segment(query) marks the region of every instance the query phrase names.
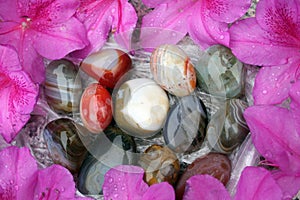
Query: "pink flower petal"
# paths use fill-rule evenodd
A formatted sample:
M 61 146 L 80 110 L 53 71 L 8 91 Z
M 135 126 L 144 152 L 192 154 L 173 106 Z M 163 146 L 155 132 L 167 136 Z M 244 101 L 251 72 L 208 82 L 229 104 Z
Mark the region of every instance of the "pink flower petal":
M 233 22 L 245 14 L 250 6 L 251 1 L 249 0 L 206 0 L 204 1 L 206 9 L 209 10 L 209 15 L 215 20 L 221 22 L 231 23 Z
M 37 178 L 36 173 L 38 169 L 35 161 L 33 157 L 32 157 L 28 148 L 20 148 L 13 146 L 3 149 L 0 153 L 0 199 L 21 199 L 28 200 L 33 199 L 33 195 L 35 184 Z
M 294 84 L 292 86 L 289 93 L 291 100 L 290 106 L 291 110 L 292 116 L 295 122 L 300 122 L 300 82 L 298 78 L 298 81 Z M 300 123 L 295 123 L 295 129 L 297 130 L 299 137 L 300 135 Z M 300 71 L 300 67 L 298 70 L 298 74 Z
M 62 58 L 71 52 L 75 50 L 84 48 L 88 42 L 86 39 L 85 30 L 84 26 L 75 18 L 72 18 L 62 23 L 50 25 L 44 28 L 39 29 L 37 33 L 36 31 L 33 35 L 37 35 L 34 41 L 34 46 L 38 53 L 43 56 L 49 59 L 58 59 Z
M 300 176 L 288 175 L 285 173 L 281 171 L 278 171 L 272 174 L 272 175 L 274 179 L 281 189 L 283 194 L 283 200 L 289 200 L 293 198 L 298 192 L 300 189 Z
M 16 0 L 5 1 L 3 0 L 1 1 L 0 2 L 0 20 L 3 21 L 9 19 L 17 20 L 19 18 L 19 14 L 15 11 L 17 11 L 17 7 Z
M 275 106 L 267 106 L 256 106 L 250 107 L 245 110 L 244 116 L 250 129 L 253 142 L 258 151 L 269 161 L 279 166 L 281 170 L 287 173 L 300 175 L 300 139 L 299 134 L 295 128 L 295 123 L 299 123 L 297 121 L 293 121 L 293 119 L 290 111 L 287 109 Z
M 229 40 L 228 25 L 225 23 L 214 20 L 210 17 L 209 18 L 209 13 L 211 12 L 201 5 L 198 5 L 195 9 L 193 16 L 195 19 L 190 23 L 189 32 L 190 35 L 193 40 L 204 49 L 205 49 L 213 45 L 220 44 L 224 45 L 225 46 L 229 46 Z
M 207 9 L 207 5 L 212 11 L 213 7 L 213 4 L 209 4 L 205 1 L 196 0 L 198 1 L 175 1 L 177 2 L 169 1 L 156 7 L 152 12 L 143 17 L 141 33 L 141 43 L 142 47 L 147 48 L 151 47 L 155 48 L 160 45 L 168 43 L 169 44 L 175 44 L 181 40 L 187 32 L 190 34 L 193 40 L 203 48 L 206 48 L 212 45 L 217 44 L 229 45 L 229 37 L 227 24 L 212 19 L 209 14 L 213 12 Z M 221 4 L 215 4 L 219 6 Z M 213 10 L 216 12 L 217 9 Z
M 277 46 L 287 46 L 293 49 L 298 53 L 297 49 L 299 50 L 300 46 L 299 41 L 300 43 L 300 34 L 299 32 L 300 28 L 299 19 L 299 15 L 297 7 L 297 2 L 299 5 L 299 1 L 291 0 L 270 0 L 268 1 L 262 1 L 258 3 L 256 11 L 256 17 L 257 21 L 261 28 L 265 30 L 266 35 L 265 36 Z
M 167 1 L 169 0 L 142 0 L 142 1 L 146 6 L 150 8 L 154 8 L 160 5 L 160 4 L 167 3 L 170 1 L 173 1 L 171 0 Z
M 151 12 L 143 17 L 140 40 L 141 46 L 145 48 L 150 48 L 154 49 L 159 46 L 166 43 L 171 44 L 175 44 L 181 40 L 188 32 L 188 24 L 189 18 L 193 15 L 194 7 L 200 4 L 196 1 L 192 2 L 186 1 L 179 1 L 175 4 L 171 1 L 169 1 L 164 4 L 161 4 L 157 7 Z
M 44 1 L 36 1 L 36 3 L 35 4 L 31 4 L 32 8 L 29 7 L 31 7 L 30 5 L 26 5 L 28 1 L 29 0 L 25 0 L 26 4 L 22 6 L 21 10 L 23 8 L 27 9 L 29 8 L 31 9 L 27 11 L 23 11 L 28 14 L 26 15 L 31 18 L 32 18 L 36 25 L 40 25 L 45 24 L 48 20 L 49 24 L 49 25 L 63 23 L 67 21 L 71 18 L 72 18 L 80 4 L 79 1 L 69 0 L 56 0 L 52 1 L 48 0 Z
M 237 23 L 233 25 L 230 29 L 230 36 L 231 38 L 230 43 L 230 47 L 239 60 L 246 63 L 257 65 L 277 65 L 284 64 L 288 62 L 288 58 L 297 57 L 299 53 L 298 54 L 299 46 L 298 48 L 291 46 L 285 45 L 280 45 L 279 43 L 275 43 L 268 38 L 269 33 L 265 31 L 260 27 L 255 18 L 248 18 Z
M 234 199 L 237 200 L 267 199 L 277 200 L 281 200 L 282 196 L 282 192 L 281 190 L 272 177 L 270 172 L 263 168 L 255 167 L 246 167 L 243 171 L 237 186 L 237 191 Z
M 229 200 L 231 199 L 229 194 L 223 184 L 215 178 L 209 175 L 195 175 L 188 180 L 183 200 L 199 200 L 197 199 L 205 200 L 221 200 L 219 199 L 225 200 Z
M 17 134 L 29 119 L 30 114 L 33 110 L 38 94 L 38 87 L 34 84 L 26 73 L 22 70 L 19 62 L 17 53 L 12 49 L 4 46 L 0 46 L 0 86 L 1 84 L 0 93 L 0 104 L 2 105 L 2 109 L 0 113 L 0 133 L 4 138 L 7 142 L 11 142 Z
M 254 104 L 258 105 L 259 104 L 278 104 L 285 100 L 288 96 L 289 90 L 292 84 L 292 83 L 296 81 L 299 74 L 299 63 L 295 63 L 293 64 L 288 64 L 280 66 L 268 67 L 263 67 L 258 73 L 255 80 L 255 84 L 253 90 Z
M 43 199 L 48 200 L 57 199 L 61 200 L 68 199 L 74 199 L 76 189 L 75 188 L 75 184 L 73 180 L 73 177 L 67 169 L 59 165 L 53 165 L 49 167 L 38 172 L 38 179 L 34 194 L 35 199 Z M 86 198 L 84 199 L 88 199 L 90 198 Z
M 150 186 L 148 190 L 145 193 L 142 198 L 142 200 L 175 200 L 175 193 L 173 188 L 170 184 L 166 182 L 162 182 L 162 183 L 155 184 Z
M 84 49 L 72 55 L 83 58 L 90 54 L 99 50 L 103 46 L 107 39 L 111 29 L 114 34 L 122 34 L 123 32 L 127 32 L 131 30 L 135 27 L 137 20 L 137 16 L 135 11 L 131 4 L 129 4 L 127 0 L 103 0 L 99 1 L 89 0 L 84 0 L 86 1 L 81 1 L 81 5 L 76 14 L 77 18 L 84 23 L 85 27 L 88 32 L 88 39 L 91 44 Z M 126 47 L 129 46 L 130 41 L 128 37 L 126 43 Z
M 85 47 L 88 43 L 84 26 L 73 16 L 79 3 L 76 1 L 70 0 L 40 1 L 30 2 L 27 0 L 19 0 L 21 1 L 11 0 L 12 8 L 4 12 L 13 12 L 16 14 L 6 16 L 2 20 L 0 27 L 0 43 L 13 46 L 17 51 L 20 58 L 21 65 L 25 71 L 34 76 L 31 77 L 34 82 L 41 83 L 44 79 L 45 71 L 41 56 L 36 52 L 49 59 L 58 59 L 63 57 L 72 51 Z M 8 7 L 6 6 L 0 8 L 0 13 Z
M 144 170 L 141 167 L 125 165 L 120 165 L 109 170 L 105 175 L 105 179 L 103 185 L 103 194 L 105 200 L 142 200 L 142 198 L 149 186 L 143 181 Z

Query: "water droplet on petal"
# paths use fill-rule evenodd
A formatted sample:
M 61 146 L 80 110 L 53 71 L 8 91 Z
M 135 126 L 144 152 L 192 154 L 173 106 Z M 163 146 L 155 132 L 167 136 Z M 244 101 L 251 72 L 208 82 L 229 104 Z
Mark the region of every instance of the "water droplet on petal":
M 112 183 L 113 182 L 113 178 L 111 176 L 108 180 L 109 183 Z
M 116 9 L 114 8 L 110 11 L 113 13 L 114 13 Z
M 220 35 L 220 39 L 222 40 L 226 37 L 224 35 Z
M 267 94 L 267 90 L 263 90 L 262 92 L 263 94 Z

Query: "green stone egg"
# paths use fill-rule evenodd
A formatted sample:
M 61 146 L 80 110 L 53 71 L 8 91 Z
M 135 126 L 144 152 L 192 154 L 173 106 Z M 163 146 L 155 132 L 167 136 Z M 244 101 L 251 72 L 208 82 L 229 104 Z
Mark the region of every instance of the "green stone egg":
M 104 180 L 104 176 L 107 171 L 111 168 L 118 165 L 130 165 L 136 163 L 136 146 L 135 142 L 133 138 L 127 135 L 120 129 L 114 125 L 112 125 L 105 129 L 104 134 L 99 134 L 96 139 L 94 144 L 90 144 L 92 145 L 90 154 L 87 156 L 82 165 L 78 177 L 78 182 L 77 186 L 80 192 L 87 195 L 91 195 L 102 194 L 102 187 Z
M 196 70 L 197 78 L 197 83 L 198 87 L 204 91 L 213 95 L 226 97 L 231 98 L 238 97 L 242 95 L 244 88 L 244 84 L 243 84 L 246 72 L 244 68 L 242 63 L 232 54 L 231 50 L 226 47 L 220 45 L 216 45 L 209 48 L 205 54 L 201 57 L 195 66 Z

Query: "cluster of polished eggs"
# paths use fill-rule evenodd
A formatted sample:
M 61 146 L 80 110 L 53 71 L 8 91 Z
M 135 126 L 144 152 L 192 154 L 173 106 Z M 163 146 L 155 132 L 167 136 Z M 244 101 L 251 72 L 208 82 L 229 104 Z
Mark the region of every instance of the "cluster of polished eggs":
M 139 159 L 138 164 L 147 171 L 145 178 L 148 183 L 152 184 L 163 181 L 167 181 L 174 185 L 177 179 L 180 168 L 176 153 L 181 153 L 185 154 L 199 150 L 205 138 L 206 138 L 212 148 L 222 153 L 229 153 L 243 141 L 249 131 L 242 116 L 243 111 L 247 105 L 241 100 L 237 98 L 242 91 L 242 64 L 232 58 L 225 47 L 213 47 L 209 52 L 210 59 L 198 63 L 204 67 L 194 66 L 188 55 L 176 45 L 162 45 L 154 50 L 151 55 L 149 66 L 150 71 L 153 78 L 144 77 L 136 78 L 123 78 L 132 68 L 132 60 L 128 54 L 118 49 L 104 49 L 89 56 L 80 63 L 79 68 L 72 62 L 66 59 L 56 60 L 49 63 L 46 70 L 45 95 L 48 103 L 53 110 L 62 115 L 70 116 L 75 113 L 80 113 L 81 125 L 74 122 L 69 117 L 56 120 L 51 122 L 45 127 L 44 136 L 54 161 L 68 168 L 71 172 L 78 173 L 80 168 L 78 189 L 85 194 L 101 194 L 101 187 L 95 187 L 95 183 L 101 182 L 110 165 L 135 163 L 133 156 L 124 152 L 137 152 L 134 137 L 143 139 L 155 137 L 155 135 L 162 133 L 166 147 L 155 145 L 150 146 Z M 230 173 L 230 162 L 225 155 L 217 154 L 210 154 L 205 158 L 196 160 L 194 165 L 204 166 L 203 169 L 188 168 L 183 179 L 198 173 L 206 173 L 216 168 L 220 173 L 216 177 L 226 178 L 225 185 L 228 180 Z M 225 91 L 227 99 L 224 104 L 225 106 L 213 116 L 208 116 L 205 105 L 195 92 L 197 86 L 206 92 L 218 95 Z M 81 142 L 83 129 L 95 136 L 99 136 L 96 142 L 87 143 Z M 79 74 L 79 69 L 94 80 L 85 86 L 85 82 Z M 89 148 L 101 148 L 105 153 L 97 155 L 88 154 Z M 105 137 L 121 148 L 120 152 L 105 142 Z M 180 196 L 184 188 L 185 181 L 182 180 L 178 190 Z M 211 65 L 223 65 L 219 70 L 210 70 Z M 208 169 L 207 163 L 211 163 L 211 158 L 218 163 Z M 170 96 L 176 97 L 175 103 L 170 103 Z M 226 62 L 223 69 L 224 56 L 231 62 Z M 115 158 L 112 164 L 109 159 L 111 155 Z M 220 79 L 225 83 L 219 88 Z M 153 162 L 156 166 L 155 170 L 146 170 L 150 168 L 153 169 Z

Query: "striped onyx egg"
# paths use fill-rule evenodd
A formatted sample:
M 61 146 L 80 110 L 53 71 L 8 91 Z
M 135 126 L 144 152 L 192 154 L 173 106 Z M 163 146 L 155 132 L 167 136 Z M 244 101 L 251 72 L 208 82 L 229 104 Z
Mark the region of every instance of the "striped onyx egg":
M 244 141 L 249 132 L 249 129 L 243 116 L 243 113 L 247 106 L 245 102 L 239 99 L 231 99 L 226 101 L 225 108 L 220 109 L 218 112 L 213 115 L 208 125 L 207 130 L 207 136 L 208 144 L 215 150 L 221 153 L 230 153 Z
M 161 45 L 152 53 L 150 63 L 150 69 L 155 81 L 163 88 L 170 93 L 177 96 L 185 96 L 191 94 L 194 90 L 196 86 L 196 73 L 194 67 L 186 53 L 176 45 Z
M 45 92 L 46 99 L 49 105 L 57 112 L 74 112 L 78 111 L 79 107 L 80 98 L 82 91 L 82 84 L 80 78 L 77 78 L 77 70 L 75 65 L 71 61 L 64 59 L 59 60 L 55 60 L 49 63 L 46 69 Z

